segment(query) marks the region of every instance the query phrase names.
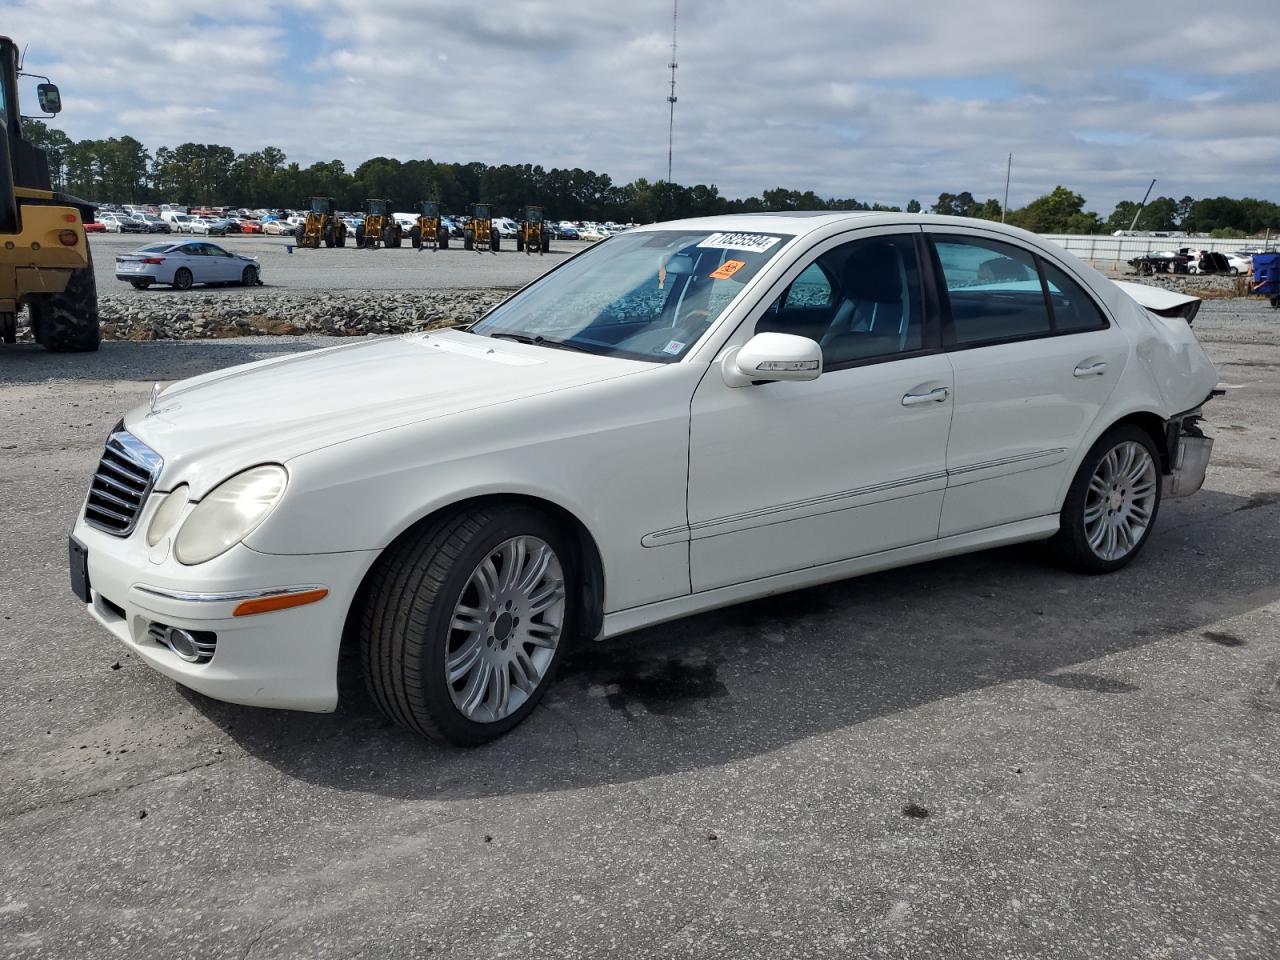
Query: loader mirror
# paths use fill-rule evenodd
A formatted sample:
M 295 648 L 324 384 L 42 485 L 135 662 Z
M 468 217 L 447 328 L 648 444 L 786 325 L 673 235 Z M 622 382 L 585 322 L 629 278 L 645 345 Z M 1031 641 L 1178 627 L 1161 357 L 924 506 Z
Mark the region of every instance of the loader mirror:
M 59 89 L 54 83 L 42 83 L 37 85 L 37 98 L 40 109 L 47 114 L 59 114 L 62 108 Z

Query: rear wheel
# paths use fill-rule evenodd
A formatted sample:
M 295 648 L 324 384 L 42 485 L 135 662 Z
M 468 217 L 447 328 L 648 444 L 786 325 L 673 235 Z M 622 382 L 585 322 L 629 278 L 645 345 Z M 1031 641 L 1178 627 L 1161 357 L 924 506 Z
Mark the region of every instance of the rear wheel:
M 363 224 L 355 226 L 355 244 L 357 248 L 363 248 L 364 246 L 365 234 Z
M 337 247 L 342 248 L 346 246 L 346 236 L 347 232 L 344 226 L 337 230 L 335 237 L 335 242 Z
M 194 281 L 193 274 L 188 268 L 182 267 L 175 272 L 173 283 L 173 289 L 186 290 L 190 289 Z
M 548 253 L 550 249 L 550 242 L 551 238 L 549 233 L 544 232 L 541 234 L 540 253 Z
M 464 232 L 464 249 L 469 251 L 474 249 L 474 232 L 469 229 Z
M 523 231 L 522 231 L 516 235 L 516 252 L 523 252 L 526 246 L 524 238 Z
M 410 229 L 410 238 L 411 246 L 415 249 L 421 249 L 422 243 L 422 235 L 420 227 L 416 225 Z
M 294 231 L 295 240 L 298 246 L 306 246 L 306 228 L 304 224 L 299 224 Z
M 327 248 L 333 248 L 335 245 L 334 231 L 332 225 L 330 225 L 325 229 L 324 236 L 324 243 Z
M 428 527 L 420 537 L 391 548 L 374 570 L 359 627 L 362 664 L 369 692 L 380 710 L 395 722 L 424 735 L 458 745 L 474 746 L 496 739 L 527 718 L 552 681 L 570 633 L 574 578 L 570 551 L 560 531 L 544 515 L 521 506 L 482 507 L 449 516 Z
M 499 251 L 501 242 L 499 234 L 495 230 L 491 230 L 490 235 L 490 247 L 491 251 L 495 252 Z
M 1131 424 L 1121 424 L 1106 432 L 1085 457 L 1068 492 L 1061 514 L 1059 532 L 1052 539 L 1069 566 L 1086 573 L 1105 573 L 1120 569 L 1132 560 L 1142 548 L 1154 525 L 1161 501 L 1161 480 L 1158 453 L 1150 436 L 1143 430 Z
M 449 233 L 443 226 L 438 233 L 438 242 L 439 248 L 443 250 L 449 248 Z
M 101 336 L 100 332 L 96 284 L 93 267 L 73 270 L 65 289 L 61 293 L 40 295 L 29 302 L 30 320 L 34 338 L 50 352 L 90 352 L 98 350 Z

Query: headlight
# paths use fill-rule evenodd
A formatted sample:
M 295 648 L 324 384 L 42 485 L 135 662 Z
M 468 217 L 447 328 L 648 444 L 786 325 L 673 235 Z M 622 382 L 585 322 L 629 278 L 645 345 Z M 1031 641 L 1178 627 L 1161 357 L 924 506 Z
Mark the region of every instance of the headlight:
M 153 547 L 168 534 L 179 518 L 188 501 L 188 487 L 184 483 L 167 494 L 154 514 L 148 527 L 146 540 L 149 547 Z
M 268 465 L 250 469 L 223 482 L 196 505 L 180 529 L 175 542 L 175 553 L 179 562 L 188 565 L 203 563 L 220 555 L 244 539 L 262 522 L 284 493 L 288 475 L 282 466 Z

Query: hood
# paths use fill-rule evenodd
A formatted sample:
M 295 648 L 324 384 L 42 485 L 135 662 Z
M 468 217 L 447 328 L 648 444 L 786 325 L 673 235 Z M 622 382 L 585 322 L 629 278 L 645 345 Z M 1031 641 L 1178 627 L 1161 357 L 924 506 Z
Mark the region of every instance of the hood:
M 318 448 L 369 434 L 654 369 L 652 364 L 485 338 L 454 330 L 355 341 L 319 351 L 287 355 L 214 372 L 174 383 L 159 395 L 152 409 L 145 405 L 128 413 L 125 427 L 165 458 L 159 490 L 187 481 L 196 498 L 237 470 L 263 462 L 283 462 Z

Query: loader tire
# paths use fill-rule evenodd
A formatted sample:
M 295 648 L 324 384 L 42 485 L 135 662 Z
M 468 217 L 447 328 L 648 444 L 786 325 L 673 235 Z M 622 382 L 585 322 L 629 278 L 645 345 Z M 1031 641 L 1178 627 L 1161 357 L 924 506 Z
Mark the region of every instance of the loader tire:
M 469 229 L 464 232 L 464 249 L 469 251 L 474 249 L 474 234 L 472 230 Z
M 439 249 L 444 250 L 449 249 L 449 233 L 443 226 L 438 233 L 438 241 Z
M 29 300 L 30 319 L 34 338 L 51 353 L 88 352 L 97 351 L 101 340 L 96 284 L 93 268 L 89 267 L 73 270 L 65 290 L 61 293 L 40 295 Z
M 355 245 L 358 249 L 364 247 L 365 235 L 363 225 L 357 225 L 355 229 Z
M 410 238 L 411 246 L 415 249 L 421 249 L 422 245 L 422 234 L 420 228 L 416 225 L 410 229 Z

